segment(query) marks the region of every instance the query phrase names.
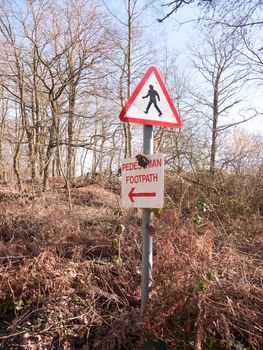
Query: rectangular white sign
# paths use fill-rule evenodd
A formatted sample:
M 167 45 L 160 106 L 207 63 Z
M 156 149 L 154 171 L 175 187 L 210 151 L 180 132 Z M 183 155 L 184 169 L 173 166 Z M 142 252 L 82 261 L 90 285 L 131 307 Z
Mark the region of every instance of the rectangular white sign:
M 138 159 L 134 158 L 126 159 L 121 162 L 122 180 L 121 184 L 122 200 L 122 206 L 126 208 L 132 207 L 135 208 L 162 208 L 164 200 L 164 154 L 156 154 L 154 155 L 146 155 L 146 157 L 150 162 L 146 168 L 141 167 L 138 163 Z

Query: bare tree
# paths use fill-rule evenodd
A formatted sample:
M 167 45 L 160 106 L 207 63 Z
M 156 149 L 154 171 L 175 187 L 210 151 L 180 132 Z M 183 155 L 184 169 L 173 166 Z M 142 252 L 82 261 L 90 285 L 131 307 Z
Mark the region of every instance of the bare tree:
M 15 3 L 10 7 L 3 1 L 1 8 L 1 24 L 0 28 L 3 42 L 1 54 L 1 61 L 2 85 L 17 111 L 16 118 L 16 132 L 19 137 L 13 141 L 15 146 L 14 157 L 14 173 L 21 188 L 21 179 L 18 168 L 21 147 L 25 144 L 28 148 L 28 157 L 30 165 L 32 181 L 43 175 L 43 189 L 47 190 L 52 165 L 52 176 L 66 174 L 67 182 L 74 176 L 76 169 L 76 149 L 90 147 L 94 150 L 94 142 L 100 136 L 92 134 L 92 124 L 96 122 L 97 108 L 105 110 L 104 105 L 108 103 L 108 112 L 101 116 L 108 120 L 106 128 L 110 127 L 111 118 L 108 118 L 108 113 L 112 108 L 109 93 L 108 78 L 112 72 L 106 62 L 111 63 L 115 45 L 109 33 L 110 23 L 104 13 L 95 6 L 93 2 L 81 2 L 75 3 L 65 2 L 62 8 L 60 2 L 47 1 L 45 2 L 24 0 L 23 3 Z M 100 137 L 107 139 L 102 133 Z
M 238 28 L 249 27 L 263 24 L 262 16 L 259 15 L 262 7 L 262 2 L 257 0 L 248 1 L 236 0 L 229 0 L 231 1 L 223 0 L 218 1 L 206 0 L 175 0 L 168 2 L 159 4 L 159 6 L 163 7 L 167 12 L 163 17 L 158 19 L 159 22 L 163 22 L 167 18 L 176 13 L 185 6 L 193 5 L 194 6 L 198 6 L 201 8 L 200 19 L 204 19 L 212 24 L 222 24 L 229 27 Z
M 131 94 L 132 88 L 138 81 L 152 57 L 152 50 L 143 40 L 143 33 L 142 26 L 140 22 L 140 19 L 142 15 L 147 9 L 150 3 L 144 4 L 141 5 L 138 0 L 124 0 L 124 9 L 126 17 L 124 20 L 122 16 L 119 16 L 112 12 L 110 8 L 105 4 L 108 10 L 116 21 L 121 31 L 121 37 L 116 38 L 112 38 L 119 49 L 118 60 L 113 60 L 118 68 L 119 77 L 118 82 L 118 90 L 116 93 L 116 97 L 120 104 L 118 107 L 120 111 L 128 100 Z M 129 123 L 123 123 L 122 125 L 124 137 L 124 157 L 130 157 L 133 152 L 132 148 L 134 143 L 133 135 L 133 131 L 136 127 L 132 128 Z
M 4 153 L 3 155 L 4 149 L 4 145 L 6 129 L 7 116 L 9 105 L 9 101 L 7 97 L 5 96 L 4 89 L 0 88 L 0 139 L 0 182 L 6 182 L 6 172 L 4 162 Z
M 200 107 L 197 112 L 208 121 L 208 125 L 211 130 L 211 137 L 210 156 L 209 169 L 212 176 L 216 168 L 216 158 L 218 143 L 218 136 L 231 127 L 246 121 L 252 117 L 245 117 L 238 121 L 225 121 L 225 118 L 230 118 L 230 114 L 231 109 L 240 103 L 242 99 L 238 94 L 247 76 L 247 72 L 245 69 L 241 70 L 236 64 L 240 54 L 242 42 L 236 32 L 224 32 L 218 33 L 211 33 L 204 43 L 203 47 L 194 50 L 194 66 L 202 77 L 207 88 L 204 94 L 195 93 Z

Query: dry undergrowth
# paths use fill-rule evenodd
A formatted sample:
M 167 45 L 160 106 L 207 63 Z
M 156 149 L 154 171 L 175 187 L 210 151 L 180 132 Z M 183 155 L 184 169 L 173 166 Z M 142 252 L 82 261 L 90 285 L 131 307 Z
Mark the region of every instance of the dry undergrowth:
M 153 292 L 146 318 L 146 332 L 154 334 L 155 338 L 162 339 L 174 349 L 233 349 L 239 350 L 263 348 L 263 295 L 262 232 L 250 239 L 250 254 L 239 251 L 241 240 L 223 234 L 212 225 L 206 225 L 199 231 L 188 226 L 178 227 L 167 231 L 156 239 L 155 248 L 157 253 L 155 260 Z M 261 257 L 257 254 L 261 249 Z
M 153 223 L 157 230 L 154 240 L 154 276 L 152 297 L 147 309 L 143 324 L 140 314 L 140 297 L 141 221 L 139 212 L 127 211 L 124 217 L 114 216 L 115 210 L 119 208 L 119 196 L 96 185 L 71 189 L 72 210 L 68 210 L 67 191 L 59 187 L 49 193 L 32 198 L 28 195 L 20 196 L 16 193 L 0 187 L 0 350 L 12 349 L 41 350 L 142 349 L 145 333 L 153 340 L 149 349 L 158 349 L 155 340 L 163 340 L 162 346 L 168 349 L 261 350 L 263 346 L 263 315 L 262 269 L 263 227 L 261 217 L 256 215 L 250 220 L 225 218 L 212 224 L 208 218 L 202 225 L 194 224 L 191 218 L 172 210 L 165 211 L 163 217 Z M 117 235 L 119 243 L 119 254 L 123 263 L 120 267 L 112 257 L 116 254 L 111 243 Z M 116 233 L 115 228 L 121 222 L 125 227 L 124 233 Z
M 65 190 L 59 190 L 34 199 L 22 198 L 12 193 L 3 194 L 0 203 L 0 332 L 0 349 L 15 349 L 119 349 L 123 348 L 134 349 L 141 340 L 139 302 L 140 268 L 134 262 L 134 257 L 130 255 L 131 246 L 139 246 L 139 242 L 130 242 L 129 237 L 122 245 L 122 258 L 125 263 L 122 268 L 118 268 L 112 257 L 111 243 L 116 234 L 115 228 L 118 221 L 113 213 L 119 206 L 117 196 L 92 184 L 89 188 L 72 189 L 73 210 L 68 210 Z M 139 239 L 137 227 L 130 233 L 132 238 Z

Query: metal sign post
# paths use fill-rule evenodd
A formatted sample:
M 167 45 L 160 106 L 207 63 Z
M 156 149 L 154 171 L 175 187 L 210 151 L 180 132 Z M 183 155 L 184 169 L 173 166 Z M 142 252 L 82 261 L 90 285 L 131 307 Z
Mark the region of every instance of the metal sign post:
M 142 274 L 141 297 L 141 312 L 143 313 L 147 303 L 151 289 L 152 281 L 152 267 L 153 245 L 153 240 L 151 236 L 149 236 L 147 226 L 152 220 L 152 213 L 150 213 L 149 209 L 143 209 L 143 213 L 142 228 L 143 232 L 142 253 Z M 148 155 L 153 154 L 153 125 L 144 125 L 143 134 L 143 154 Z
M 181 128 L 182 122 L 174 106 L 171 98 L 156 68 L 151 66 L 147 71 L 123 108 L 119 115 L 120 121 L 125 122 L 144 124 L 143 155 L 153 155 L 153 125 L 174 128 Z M 142 276 L 141 299 L 141 312 L 144 312 L 150 294 L 152 283 L 152 250 L 153 240 L 149 233 L 148 225 L 152 220 L 152 215 L 147 208 L 149 204 L 141 199 L 150 198 L 152 207 L 159 208 L 163 207 L 163 174 L 160 173 L 161 164 L 163 164 L 163 157 L 159 165 L 157 161 L 152 173 L 145 175 L 138 167 L 133 165 L 136 160 L 130 159 L 128 164 L 123 166 L 123 173 L 127 173 L 123 177 L 122 196 L 125 207 L 143 208 L 143 214 L 142 227 L 143 231 L 142 254 Z M 157 188 L 150 187 L 154 181 L 156 186 L 158 182 L 160 189 L 162 185 L 162 196 Z M 132 170 L 139 170 L 138 174 L 132 174 Z M 142 188 L 142 183 L 145 183 L 145 188 Z

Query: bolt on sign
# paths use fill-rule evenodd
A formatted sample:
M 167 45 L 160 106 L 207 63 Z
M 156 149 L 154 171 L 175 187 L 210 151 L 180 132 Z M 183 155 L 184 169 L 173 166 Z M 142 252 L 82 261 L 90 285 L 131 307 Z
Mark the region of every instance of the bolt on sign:
M 131 207 L 136 208 L 162 208 L 164 200 L 164 154 L 155 154 L 146 156 L 149 161 L 149 163 L 146 168 L 140 166 L 136 158 L 132 158 L 126 159 L 121 162 L 122 179 L 121 180 L 122 202 L 123 207 L 127 208 Z

